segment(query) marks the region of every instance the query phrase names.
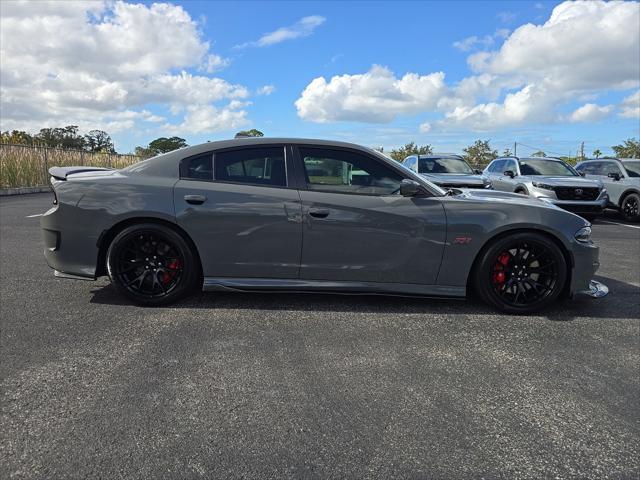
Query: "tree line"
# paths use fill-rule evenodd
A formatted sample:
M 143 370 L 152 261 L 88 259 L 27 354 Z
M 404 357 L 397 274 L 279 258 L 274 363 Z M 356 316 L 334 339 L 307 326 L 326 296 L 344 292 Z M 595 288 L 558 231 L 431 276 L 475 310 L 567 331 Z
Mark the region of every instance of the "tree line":
M 79 126 L 71 125 L 66 127 L 44 128 L 34 135 L 18 130 L 0 132 L 0 143 L 16 144 L 82 150 L 89 152 L 116 153 L 112 139 L 107 132 L 100 130 L 92 130 L 83 135 L 79 133 Z M 188 146 L 184 138 L 175 136 L 155 138 L 148 145 L 135 147 L 134 154 L 142 158 L 147 158 Z M 476 140 L 473 144 L 463 149 L 463 156 L 467 162 L 476 167 L 482 167 L 499 156 L 498 151 L 491 147 L 489 140 Z M 433 147 L 429 145 L 418 145 L 413 141 L 401 147 L 391 150 L 389 156 L 397 161 L 403 161 L 407 156 L 417 154 L 424 155 L 433 154 Z M 621 144 L 611 147 L 617 158 L 640 158 L 640 141 L 632 138 L 626 140 Z M 255 129 L 239 131 L 234 137 L 260 137 L 264 136 L 262 131 Z M 565 156 L 560 158 L 571 163 L 582 160 L 585 156 L 583 149 L 576 157 Z M 506 147 L 500 156 L 509 156 L 514 155 L 510 149 Z M 542 157 L 547 156 L 546 152 L 539 150 L 530 155 Z M 600 150 L 596 148 L 591 156 L 598 158 L 603 155 Z
M 513 156 L 513 152 L 507 147 L 500 155 L 496 149 L 492 148 L 488 140 L 476 140 L 473 144 L 463 149 L 463 157 L 468 163 L 477 168 L 485 166 L 494 159 L 500 156 Z M 430 145 L 418 145 L 414 142 L 410 142 L 403 146 L 393 150 L 389 154 L 390 157 L 399 162 L 411 155 L 428 155 L 433 153 L 433 147 Z M 640 158 L 640 142 L 634 138 L 625 140 L 622 144 L 616 145 L 611 147 L 617 158 Z M 574 164 L 586 158 L 583 150 L 580 154 L 574 157 L 566 156 L 558 157 L 563 160 Z M 546 151 L 539 150 L 529 156 L 542 157 L 547 157 Z M 602 152 L 598 148 L 591 153 L 593 157 L 598 158 L 602 156 Z

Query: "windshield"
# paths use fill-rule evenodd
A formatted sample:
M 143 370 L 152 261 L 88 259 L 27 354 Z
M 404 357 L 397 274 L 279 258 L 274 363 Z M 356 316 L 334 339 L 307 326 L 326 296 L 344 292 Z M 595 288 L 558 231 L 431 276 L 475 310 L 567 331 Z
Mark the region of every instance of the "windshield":
M 418 168 L 419 173 L 430 174 L 450 174 L 454 173 L 459 174 L 473 174 L 474 172 L 464 160 L 456 158 L 446 157 L 441 158 L 420 158 Z
M 629 176 L 629 177 L 633 177 L 635 178 L 640 177 L 640 160 L 638 161 L 627 161 L 623 162 L 623 164 L 626 169 Z
M 538 175 L 551 176 L 579 176 L 579 174 L 571 167 L 563 162 L 559 161 L 538 159 L 524 159 L 520 161 L 520 166 L 521 174 L 525 176 L 534 176 Z

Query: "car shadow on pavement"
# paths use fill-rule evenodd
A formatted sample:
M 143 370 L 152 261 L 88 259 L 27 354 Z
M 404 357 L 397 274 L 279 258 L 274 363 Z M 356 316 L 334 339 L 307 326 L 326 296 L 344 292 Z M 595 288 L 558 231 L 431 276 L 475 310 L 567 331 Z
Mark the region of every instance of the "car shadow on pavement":
M 476 315 L 499 316 L 504 315 L 474 298 L 464 299 L 435 299 L 415 297 L 323 293 L 271 292 L 200 292 L 166 308 L 251 310 L 319 312 L 341 312 L 458 315 Z M 637 318 L 640 314 L 637 300 L 640 296 L 640 287 L 605 277 L 596 277 L 610 288 L 610 295 L 599 300 L 584 296 L 560 302 L 538 315 L 553 321 L 569 321 L 579 318 Z M 128 305 L 134 308 L 147 308 L 136 306 L 120 295 L 111 284 L 92 290 L 91 303 L 114 305 Z

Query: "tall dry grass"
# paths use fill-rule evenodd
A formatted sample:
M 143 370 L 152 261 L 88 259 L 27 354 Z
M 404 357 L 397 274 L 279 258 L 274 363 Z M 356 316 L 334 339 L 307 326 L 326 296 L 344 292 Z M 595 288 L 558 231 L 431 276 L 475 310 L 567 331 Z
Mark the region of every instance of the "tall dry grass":
M 104 153 L 94 153 L 75 150 L 68 150 L 45 147 L 35 146 L 0 144 L 0 188 L 8 188 L 42 186 L 48 185 L 49 178 L 48 169 L 53 166 L 91 166 L 113 168 L 118 169 L 140 161 L 139 157 L 132 155 L 124 155 Z

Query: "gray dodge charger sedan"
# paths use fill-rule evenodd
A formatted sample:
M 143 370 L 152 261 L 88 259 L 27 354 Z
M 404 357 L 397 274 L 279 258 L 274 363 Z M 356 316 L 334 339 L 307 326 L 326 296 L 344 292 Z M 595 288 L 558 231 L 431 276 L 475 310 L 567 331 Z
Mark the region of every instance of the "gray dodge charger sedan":
M 602 293 L 605 287 L 590 281 L 598 266 L 598 247 L 591 242 L 589 222 L 550 203 L 513 194 L 486 190 L 447 192 L 374 150 L 347 143 L 286 138 L 244 139 L 199 144 L 152 158 L 118 171 L 86 167 L 55 167 L 50 170 L 55 205 L 42 216 L 46 260 L 58 276 L 88 280 L 107 274 L 117 289 L 134 302 L 147 305 L 167 304 L 183 297 L 197 287 L 207 291 L 312 291 L 460 297 L 474 291 L 486 302 L 507 312 L 524 313 L 541 309 L 561 297 L 583 292 Z

